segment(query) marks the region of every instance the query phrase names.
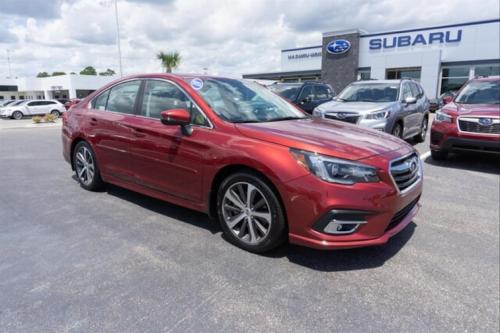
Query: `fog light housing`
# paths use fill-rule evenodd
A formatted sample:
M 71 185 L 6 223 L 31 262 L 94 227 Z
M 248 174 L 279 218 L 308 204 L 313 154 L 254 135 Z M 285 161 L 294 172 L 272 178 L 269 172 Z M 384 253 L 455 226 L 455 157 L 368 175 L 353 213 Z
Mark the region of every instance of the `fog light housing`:
M 374 213 L 368 211 L 346 210 L 332 210 L 321 218 L 314 224 L 313 229 L 319 232 L 327 234 L 336 235 L 345 235 L 354 233 L 360 226 L 367 223 L 366 216 Z
M 333 234 L 349 234 L 355 232 L 358 227 L 363 224 L 367 224 L 367 221 L 347 221 L 332 219 L 326 226 L 323 230 L 324 233 Z

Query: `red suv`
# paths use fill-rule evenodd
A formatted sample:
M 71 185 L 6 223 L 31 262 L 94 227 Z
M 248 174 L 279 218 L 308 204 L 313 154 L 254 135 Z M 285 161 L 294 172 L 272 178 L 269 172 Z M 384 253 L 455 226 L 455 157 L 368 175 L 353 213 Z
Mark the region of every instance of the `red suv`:
M 291 242 L 321 249 L 348 248 L 383 244 L 407 225 L 417 213 L 422 189 L 422 165 L 415 149 L 401 140 L 386 134 L 341 122 L 313 118 L 262 86 L 243 80 L 202 76 L 184 76 L 164 74 L 150 74 L 133 76 L 116 81 L 93 93 L 64 115 L 62 134 L 65 159 L 70 163 L 82 187 L 93 191 L 106 182 L 209 214 L 219 221 L 224 232 L 232 243 L 249 251 L 262 252 L 276 247 L 288 238 Z
M 473 79 L 467 82 L 461 89 L 451 103 L 444 106 L 441 110 L 437 112 L 431 128 L 431 142 L 430 146 L 432 157 L 437 160 L 446 159 L 450 151 L 458 152 L 465 151 L 476 151 L 494 153 L 500 153 L 500 77 L 493 77 Z

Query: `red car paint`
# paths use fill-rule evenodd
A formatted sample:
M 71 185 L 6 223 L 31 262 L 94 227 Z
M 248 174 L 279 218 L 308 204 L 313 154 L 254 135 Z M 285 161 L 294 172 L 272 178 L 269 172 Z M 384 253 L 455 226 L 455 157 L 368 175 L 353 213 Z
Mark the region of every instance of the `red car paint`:
M 275 122 L 238 124 L 227 122 L 220 118 L 182 76 L 169 74 L 149 74 L 129 77 L 109 84 L 86 98 L 64 115 L 62 132 L 63 154 L 67 161 L 71 162 L 72 150 L 77 140 L 86 140 L 93 148 L 104 181 L 163 200 L 209 214 L 214 214 L 212 200 L 219 175 L 227 171 L 245 167 L 258 171 L 274 185 L 283 204 L 287 222 L 290 242 L 320 249 L 348 248 L 384 244 L 392 236 L 406 227 L 416 215 L 421 204 L 417 203 L 422 191 L 422 178 L 406 191 L 400 194 L 389 172 L 389 165 L 392 160 L 415 153 L 415 149 L 403 141 L 384 133 L 341 122 L 313 118 Z M 151 78 L 168 80 L 177 84 L 198 104 L 212 124 L 214 128 L 194 127 L 191 136 L 184 135 L 180 126 L 166 126 L 158 119 L 90 109 L 89 102 L 101 92 L 114 84 L 133 78 Z M 300 149 L 343 159 L 356 160 L 378 168 L 379 182 L 344 185 L 323 181 L 302 167 L 290 154 L 290 148 Z M 332 235 L 317 231 L 313 227 L 318 219 L 333 209 L 368 210 L 367 223 L 359 227 L 354 233 L 346 235 Z M 388 228 L 391 219 L 406 207 L 410 207 L 399 219 L 397 225 Z
M 464 151 L 474 151 L 492 153 L 500 153 L 500 116 L 499 91 L 496 92 L 496 103 L 486 104 L 466 104 L 455 101 L 462 90 L 466 88 L 469 84 L 476 82 L 489 82 L 496 83 L 500 82 L 500 77 L 494 77 L 473 79 L 466 83 L 457 94 L 453 101 L 445 105 L 441 110 L 442 113 L 451 117 L 451 122 L 439 122 L 434 119 L 431 129 L 431 141 L 430 146 L 431 150 L 439 152 L 446 151 L 453 151 L 457 152 Z M 499 123 L 486 132 L 486 127 L 478 125 L 477 130 L 482 132 L 473 132 L 460 130 L 459 123 L 459 119 L 478 119 L 483 118 L 490 119 Z

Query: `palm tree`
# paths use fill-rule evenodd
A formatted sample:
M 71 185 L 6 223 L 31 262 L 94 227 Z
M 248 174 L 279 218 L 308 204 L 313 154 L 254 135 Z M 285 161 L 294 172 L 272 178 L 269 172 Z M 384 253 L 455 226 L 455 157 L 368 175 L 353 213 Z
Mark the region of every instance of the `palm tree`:
M 172 52 L 165 53 L 161 50 L 157 55 L 157 59 L 161 60 L 162 65 L 166 70 L 167 73 L 171 73 L 173 69 L 179 66 L 181 59 L 180 53 L 176 51 Z

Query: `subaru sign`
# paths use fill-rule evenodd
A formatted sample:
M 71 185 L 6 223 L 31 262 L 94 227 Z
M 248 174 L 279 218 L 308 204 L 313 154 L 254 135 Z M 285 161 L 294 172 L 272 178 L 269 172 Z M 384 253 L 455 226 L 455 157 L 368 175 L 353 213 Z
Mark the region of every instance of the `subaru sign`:
M 456 43 L 460 42 L 462 37 L 462 30 L 458 30 L 454 35 L 451 31 L 441 31 L 424 34 L 422 33 L 414 35 L 404 35 L 391 37 L 377 38 L 370 39 L 369 44 L 369 50 L 389 49 L 398 47 L 416 46 L 437 44 Z
M 327 45 L 326 49 L 328 53 L 335 54 L 341 54 L 345 53 L 350 49 L 351 45 L 351 44 L 348 40 L 342 39 L 336 39 L 338 40 L 333 40 L 329 43 Z

